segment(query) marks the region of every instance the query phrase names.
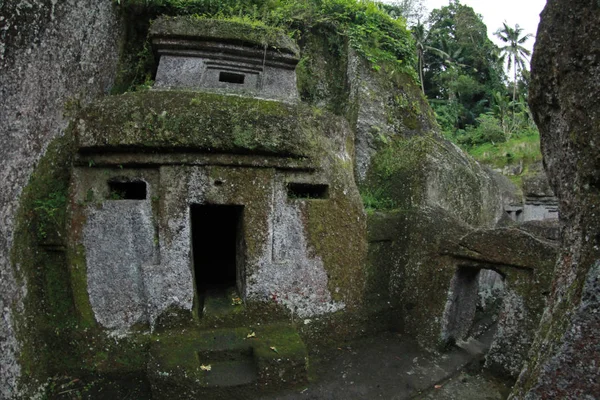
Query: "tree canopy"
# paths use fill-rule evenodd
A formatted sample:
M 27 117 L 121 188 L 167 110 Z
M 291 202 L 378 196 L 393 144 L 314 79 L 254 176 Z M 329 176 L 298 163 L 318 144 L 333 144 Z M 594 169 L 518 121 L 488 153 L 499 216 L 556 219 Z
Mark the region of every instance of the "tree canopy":
M 518 25 L 514 28 L 505 24 L 494 33 L 507 45 L 500 48 L 489 39 L 487 27 L 480 16 L 471 7 L 461 4 L 459 0 L 451 0 L 448 5 L 432 11 L 426 21 L 417 21 L 411 28 L 415 42 L 417 59 L 416 68 L 420 78 L 423 92 L 436 112 L 438 122 L 448 138 L 467 148 L 485 143 L 496 143 L 506 141 L 516 132 L 535 132 L 535 126 L 531 120 L 526 101 L 528 74 L 526 66 L 529 51 L 522 46 L 532 36 L 524 33 Z M 504 67 L 513 74 L 511 81 L 507 77 Z

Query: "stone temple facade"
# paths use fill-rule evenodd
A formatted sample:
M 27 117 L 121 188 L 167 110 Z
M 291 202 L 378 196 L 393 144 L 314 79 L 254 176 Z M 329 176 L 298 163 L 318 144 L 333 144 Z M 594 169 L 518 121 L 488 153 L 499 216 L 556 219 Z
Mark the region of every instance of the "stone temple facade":
M 331 115 L 319 115 L 298 101 L 295 71 L 299 49 L 286 35 L 271 37 L 225 22 L 163 19 L 152 24 L 151 36 L 158 62 L 157 80 L 152 90 L 104 99 L 81 113 L 74 129 L 76 154 L 69 196 L 72 200 L 67 256 L 70 271 L 85 271 L 85 285 L 73 285 L 78 313 L 91 324 L 118 335 L 168 330 L 175 344 L 162 341 L 150 346 L 153 360 L 149 365 L 157 397 L 172 383 L 191 379 L 186 393 L 202 392 L 210 383 L 194 381 L 199 363 L 194 358 L 183 368 L 180 359 L 171 360 L 172 353 L 203 352 L 202 327 L 219 319 L 225 328 L 241 326 L 248 320 L 258 322 L 265 307 L 277 307 L 266 320 L 280 314 L 306 319 L 357 307 L 362 302 L 366 245 L 366 217 L 353 175 L 351 148 L 352 132 L 344 119 Z M 305 349 L 296 332 L 286 335 L 299 342 L 298 349 L 280 366 L 281 376 L 269 376 L 270 354 L 264 355 L 254 346 L 238 360 L 251 378 L 270 385 L 305 379 Z M 187 341 L 172 329 L 181 324 L 199 332 Z M 228 38 L 231 29 L 244 40 Z
M 84 244 L 89 298 L 96 320 L 106 328 L 126 331 L 140 322 L 153 326 L 159 316 L 172 306 L 201 317 L 206 289 L 234 290 L 243 301 L 274 299 L 302 318 L 337 311 L 358 300 L 347 295 L 342 283 L 329 283 L 342 278 L 328 272 L 323 260 L 328 256 L 311 250 L 310 226 L 322 223 L 330 236 L 341 236 L 348 229 L 356 233 L 364 231 L 365 219 L 351 170 L 324 161 L 328 158 L 350 159 L 349 149 L 332 144 L 317 148 L 325 139 L 325 128 L 302 106 L 280 102 L 297 99 L 295 72 L 298 48 L 284 36 L 278 48 L 251 42 L 229 44 L 224 38 L 233 25 L 216 21 L 189 26 L 176 19 L 161 19 L 154 24 L 151 33 L 159 61 L 155 89 L 141 95 L 118 98 L 109 104 L 101 104 L 76 126 L 79 153 L 73 181 L 74 221 L 87 220 L 73 242 Z M 365 252 L 365 243 L 349 241 L 334 250 L 352 253 L 354 261 L 343 265 L 345 274 L 357 274 Z M 342 141 L 351 134 L 341 121 L 332 134 L 333 141 Z M 319 213 L 337 214 L 341 224 L 328 226 Z M 273 110 L 280 122 L 272 126 Z M 344 194 L 344 206 L 335 200 Z M 193 118 L 199 113 L 205 114 L 198 121 Z M 242 115 L 254 108 L 255 115 Z M 106 122 L 117 118 L 110 128 Z M 284 132 L 277 128 L 285 122 Z M 185 111 L 178 106 L 183 100 Z

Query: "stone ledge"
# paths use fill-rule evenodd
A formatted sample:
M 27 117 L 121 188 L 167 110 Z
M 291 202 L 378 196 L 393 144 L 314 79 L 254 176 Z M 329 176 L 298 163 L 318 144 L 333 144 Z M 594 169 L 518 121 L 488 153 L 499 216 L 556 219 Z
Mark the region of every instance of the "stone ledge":
M 296 43 L 281 30 L 273 27 L 251 25 L 241 22 L 210 19 L 202 19 L 190 17 L 161 17 L 154 22 L 150 30 L 150 36 L 154 42 L 158 40 L 164 40 L 166 46 L 174 39 L 190 39 L 195 41 L 220 42 L 247 47 L 263 49 L 266 47 L 271 51 L 288 55 L 295 59 L 299 59 L 300 51 Z
M 79 151 L 83 153 L 96 152 L 125 152 L 152 153 L 157 151 L 272 155 L 295 158 L 311 158 L 319 152 L 320 136 L 328 134 L 326 125 L 331 116 L 320 116 L 307 106 L 285 104 L 279 102 L 208 93 L 188 91 L 162 91 L 152 90 L 107 97 L 91 105 L 80 114 L 74 127 Z

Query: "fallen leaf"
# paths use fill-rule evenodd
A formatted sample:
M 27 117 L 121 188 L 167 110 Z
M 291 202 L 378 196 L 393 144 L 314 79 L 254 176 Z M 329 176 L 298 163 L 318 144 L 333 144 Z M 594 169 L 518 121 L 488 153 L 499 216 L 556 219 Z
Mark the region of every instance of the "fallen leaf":
M 254 332 L 247 334 L 246 338 L 254 338 L 256 337 L 256 333 Z
M 434 387 L 435 389 L 439 389 L 442 388 L 442 385 L 435 385 Z
M 233 299 L 232 297 L 232 305 L 241 305 L 243 303 L 242 299 L 238 297 L 234 297 Z
M 203 371 L 211 371 L 212 368 L 211 365 L 201 365 L 200 369 Z
M 276 347 L 272 346 L 270 348 L 273 352 L 278 353 L 278 349 L 277 351 Z

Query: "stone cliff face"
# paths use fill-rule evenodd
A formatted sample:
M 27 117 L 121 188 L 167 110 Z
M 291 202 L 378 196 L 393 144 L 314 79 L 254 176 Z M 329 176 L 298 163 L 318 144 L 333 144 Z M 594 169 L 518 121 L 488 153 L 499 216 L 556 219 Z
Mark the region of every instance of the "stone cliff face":
M 532 83 L 530 91 L 530 104 L 540 131 L 545 165 L 552 187 L 558 198 L 562 225 L 562 249 L 556 269 L 552 291 L 528 363 L 523 370 L 513 394 L 513 399 L 556 398 L 596 398 L 600 396 L 600 371 L 597 364 L 600 345 L 598 334 L 600 329 L 600 215 L 597 210 L 600 205 L 600 146 L 598 142 L 600 131 L 600 4 L 597 0 L 550 0 L 543 12 L 532 63 Z
M 20 195 L 37 163 L 51 140 L 61 135 L 68 121 L 63 116 L 67 104 L 85 103 L 108 91 L 114 79 L 118 57 L 119 19 L 110 0 L 99 1 L 85 0 L 62 2 L 44 0 L 26 1 L 10 0 L 0 3 L 0 13 L 3 17 L 0 38 L 0 111 L 2 122 L 0 129 L 0 157 L 2 161 L 0 172 L 0 314 L 0 375 L 4 378 L 0 388 L 0 398 L 10 398 L 17 393 L 17 381 L 21 373 L 17 360 L 20 347 L 18 336 L 27 334 L 24 299 L 27 293 L 27 283 L 21 271 L 12 268 L 9 258 Z

